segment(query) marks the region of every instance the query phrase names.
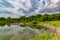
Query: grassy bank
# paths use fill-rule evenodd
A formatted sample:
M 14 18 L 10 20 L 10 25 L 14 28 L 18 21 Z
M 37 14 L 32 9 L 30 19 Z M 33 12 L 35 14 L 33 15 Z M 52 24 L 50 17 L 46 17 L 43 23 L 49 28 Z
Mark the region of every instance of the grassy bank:
M 45 24 L 49 26 L 52 26 L 56 28 L 60 28 L 60 21 L 51 21 L 39 22 L 33 21 L 31 22 L 22 23 L 21 25 L 30 26 L 30 28 L 32 24 L 32 27 L 33 25 L 36 29 L 37 27 L 34 26 L 35 25 L 39 26 L 38 27 L 39 29 L 40 27 L 41 26 Z M 41 23 L 42 25 L 40 25 Z
M 60 27 L 60 21 L 50 21 L 46 22 L 40 22 L 37 24 L 42 24 L 40 23 L 50 25 L 56 27 Z
M 38 35 L 31 39 L 32 40 L 60 40 L 60 34 L 55 36 L 51 35 L 49 35 L 46 33 Z

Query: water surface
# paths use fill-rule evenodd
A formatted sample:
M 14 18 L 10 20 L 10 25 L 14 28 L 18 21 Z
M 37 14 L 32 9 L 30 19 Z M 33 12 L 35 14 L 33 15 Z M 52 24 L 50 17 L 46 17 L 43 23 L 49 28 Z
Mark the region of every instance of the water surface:
M 8 26 L 7 25 L 3 26 L 0 26 L 0 40 L 28 40 L 34 37 L 35 37 L 35 35 L 44 33 L 45 32 L 50 33 L 50 30 L 46 30 L 43 28 L 39 29 L 35 28 L 32 28 L 28 26 L 25 26 L 23 27 L 19 25 L 12 25 Z

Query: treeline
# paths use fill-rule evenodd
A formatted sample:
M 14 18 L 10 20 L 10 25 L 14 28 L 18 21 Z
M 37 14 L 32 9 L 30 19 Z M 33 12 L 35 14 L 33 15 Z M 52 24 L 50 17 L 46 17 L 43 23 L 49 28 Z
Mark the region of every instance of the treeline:
M 32 21 L 39 22 L 50 21 L 60 21 L 60 13 L 56 14 L 43 14 L 45 15 L 38 14 L 34 16 L 25 17 L 25 16 L 20 17 L 20 22 L 34 22 Z
M 6 25 L 6 24 L 10 26 L 11 23 L 20 23 L 20 18 L 15 18 L 7 17 L 9 18 L 0 17 L 0 26 L 2 26 Z
M 40 22 L 49 21 L 60 21 L 60 13 L 55 13 L 57 14 L 45 14 L 43 15 L 39 14 L 32 16 L 27 16 L 29 17 L 22 16 L 19 18 L 13 18 L 7 17 L 9 18 L 0 17 L 0 26 L 1 24 L 5 24 L 18 23 L 30 23 L 31 22 L 36 24 L 36 22 Z

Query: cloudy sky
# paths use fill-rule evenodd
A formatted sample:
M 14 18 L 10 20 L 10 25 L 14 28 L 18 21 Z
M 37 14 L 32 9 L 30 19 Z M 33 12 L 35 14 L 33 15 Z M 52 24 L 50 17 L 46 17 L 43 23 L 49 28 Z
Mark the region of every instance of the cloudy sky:
M 53 13 L 60 12 L 60 0 L 0 0 L 0 17 L 14 17 L 12 18 L 19 17 L 25 15 L 26 16 L 35 15 L 39 13 L 43 14 L 44 13 Z

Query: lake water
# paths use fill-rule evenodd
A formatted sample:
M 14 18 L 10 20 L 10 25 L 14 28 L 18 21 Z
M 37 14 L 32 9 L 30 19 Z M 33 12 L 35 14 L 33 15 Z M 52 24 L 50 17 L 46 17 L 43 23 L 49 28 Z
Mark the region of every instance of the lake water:
M 12 25 L 8 26 L 7 25 L 3 26 L 0 26 L 0 40 L 28 40 L 34 37 L 35 37 L 35 35 L 44 33 L 45 32 L 50 33 L 50 31 L 48 30 L 42 29 L 44 28 L 39 29 L 35 28 L 32 28 L 28 26 L 23 27 L 19 25 Z

